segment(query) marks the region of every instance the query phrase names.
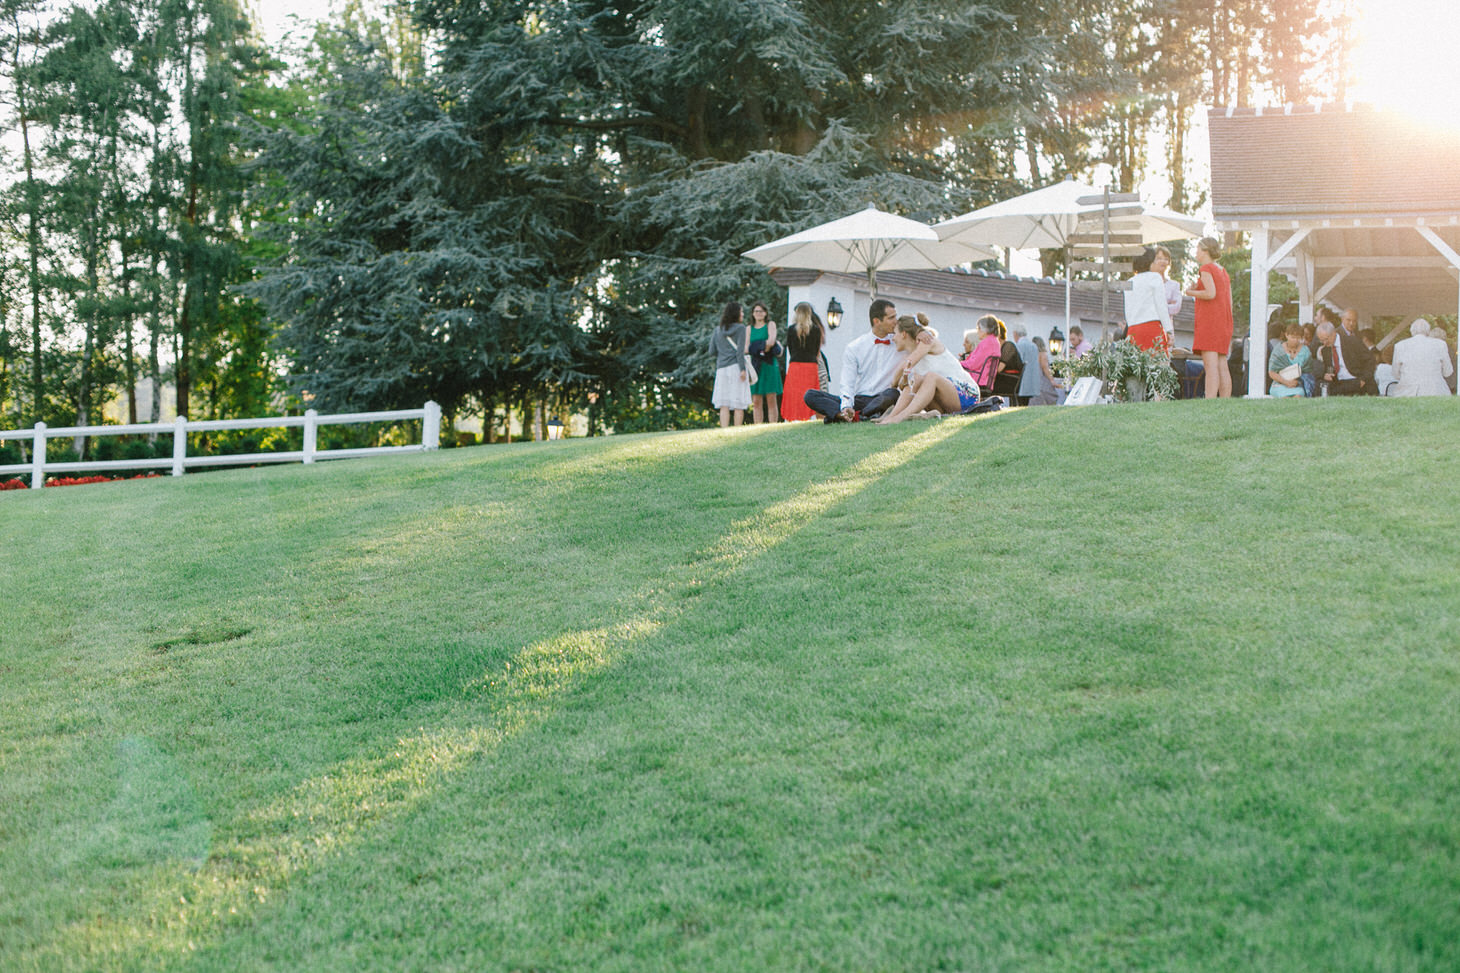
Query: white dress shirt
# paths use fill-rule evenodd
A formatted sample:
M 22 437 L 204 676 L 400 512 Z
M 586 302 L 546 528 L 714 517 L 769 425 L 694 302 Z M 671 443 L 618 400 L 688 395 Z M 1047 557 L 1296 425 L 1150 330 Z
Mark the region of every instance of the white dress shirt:
M 869 331 L 850 342 L 845 349 L 839 379 L 840 400 L 843 409 L 852 408 L 855 395 L 874 395 L 892 387 L 896 372 L 906 356 L 896 350 L 891 335 L 884 339 L 879 339 Z
M 1341 381 L 1348 381 L 1353 380 L 1357 377 L 1349 371 L 1344 361 L 1342 351 L 1342 336 L 1335 333 L 1335 339 L 1333 344 L 1335 365 L 1336 369 L 1335 379 Z
M 1135 274 L 1131 279 L 1131 289 L 1124 294 L 1126 324 L 1132 326 L 1151 321 L 1160 321 L 1167 334 L 1172 330 L 1171 316 L 1168 308 L 1164 278 L 1154 270 Z

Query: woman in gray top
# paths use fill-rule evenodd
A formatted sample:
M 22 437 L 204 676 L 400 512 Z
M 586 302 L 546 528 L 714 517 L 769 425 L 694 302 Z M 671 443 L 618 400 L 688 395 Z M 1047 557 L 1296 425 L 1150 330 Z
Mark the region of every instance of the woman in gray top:
M 744 308 L 739 302 L 728 302 L 723 309 L 719 325 L 711 331 L 709 350 L 714 357 L 716 366 L 712 405 L 718 408 L 721 428 L 729 426 L 733 415 L 733 424 L 738 426 L 743 423 L 744 411 L 751 403 L 750 381 L 746 371 L 746 356 L 748 352 L 749 333 L 744 323 Z

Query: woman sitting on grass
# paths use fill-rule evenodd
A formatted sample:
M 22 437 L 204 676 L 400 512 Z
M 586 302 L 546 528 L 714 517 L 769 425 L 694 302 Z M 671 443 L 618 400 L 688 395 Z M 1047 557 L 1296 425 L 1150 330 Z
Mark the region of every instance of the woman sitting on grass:
M 897 351 L 909 354 L 902 368 L 904 387 L 897 403 L 888 414 L 876 421 L 882 424 L 896 423 L 912 417 L 929 418 L 944 414 L 959 414 L 972 410 L 979 402 L 978 387 L 955 357 L 928 327 L 926 315 L 900 317 L 894 334 Z M 925 332 L 932 336 L 932 343 L 920 343 L 918 337 Z

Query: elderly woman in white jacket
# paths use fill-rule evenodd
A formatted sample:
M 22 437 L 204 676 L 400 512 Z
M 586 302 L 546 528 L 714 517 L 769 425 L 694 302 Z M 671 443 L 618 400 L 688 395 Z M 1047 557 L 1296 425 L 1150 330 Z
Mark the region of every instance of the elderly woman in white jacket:
M 1422 317 L 1412 323 L 1410 329 L 1412 337 L 1399 342 L 1395 346 L 1392 363 L 1393 376 L 1397 384 L 1391 395 L 1407 397 L 1451 395 L 1445 378 L 1453 373 L 1447 342 L 1430 336 L 1431 324 Z

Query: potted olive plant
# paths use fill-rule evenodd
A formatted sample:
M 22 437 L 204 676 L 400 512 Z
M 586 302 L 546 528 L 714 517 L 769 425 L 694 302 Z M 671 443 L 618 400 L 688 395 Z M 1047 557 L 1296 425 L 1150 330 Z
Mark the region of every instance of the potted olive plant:
M 1142 350 L 1127 340 L 1115 341 L 1103 340 L 1081 358 L 1056 362 L 1055 369 L 1070 380 L 1088 376 L 1099 377 L 1104 384 L 1104 392 L 1118 401 L 1143 401 L 1149 399 L 1176 399 L 1180 382 L 1166 355 L 1157 350 Z

